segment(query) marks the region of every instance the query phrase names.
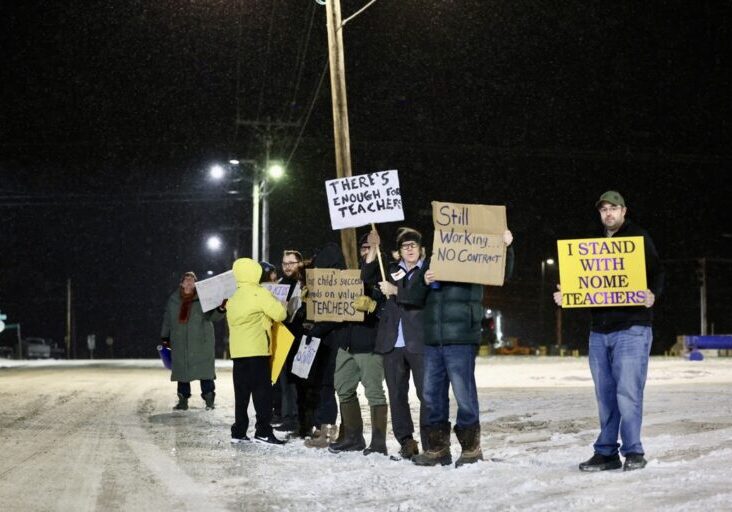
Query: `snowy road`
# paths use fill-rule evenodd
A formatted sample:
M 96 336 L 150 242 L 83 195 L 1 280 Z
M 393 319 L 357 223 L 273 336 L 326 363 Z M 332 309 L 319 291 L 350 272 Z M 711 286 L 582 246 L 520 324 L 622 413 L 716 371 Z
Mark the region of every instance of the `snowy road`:
M 501 460 L 460 468 L 422 468 L 376 455 L 334 455 L 306 448 L 297 439 L 280 448 L 253 444 L 230 446 L 228 429 L 233 415 L 230 362 L 219 362 L 217 410 L 205 412 L 202 401 L 194 396 L 189 412 L 172 412 L 175 390 L 165 371 L 152 361 L 44 366 L 40 364 L 0 369 L 0 511 L 170 510 L 349 510 L 443 511 L 448 510 L 622 510 L 707 511 L 732 509 L 732 490 L 729 479 L 732 456 L 732 359 L 711 359 L 698 363 L 662 358 L 652 360 L 646 398 L 646 418 L 643 434 L 650 466 L 639 472 L 578 473 L 576 464 L 591 455 L 591 444 L 597 432 L 596 411 L 586 359 L 481 358 L 477 370 L 483 426 L 483 446 L 486 456 Z M 396 453 L 397 443 L 389 437 L 389 450 Z M 460 448 L 453 443 L 453 454 L 456 458 Z

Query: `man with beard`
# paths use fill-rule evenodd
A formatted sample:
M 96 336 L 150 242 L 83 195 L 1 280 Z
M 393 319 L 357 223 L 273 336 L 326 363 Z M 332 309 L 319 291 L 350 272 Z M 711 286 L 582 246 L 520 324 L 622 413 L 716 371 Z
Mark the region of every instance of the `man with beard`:
M 642 418 L 643 395 L 652 340 L 652 307 L 662 291 L 664 279 L 664 271 L 654 244 L 646 231 L 626 217 L 627 210 L 624 198 L 616 191 L 610 190 L 601 195 L 595 206 L 598 210 L 603 227 L 603 235 L 609 238 L 618 237 L 641 236 L 644 242 L 646 274 L 650 289 L 646 291 L 646 300 L 643 306 L 615 307 L 596 307 L 591 310 L 592 320 L 589 341 L 589 362 L 594 384 L 599 413 L 601 431 L 594 445 L 594 456 L 578 465 L 581 471 L 591 472 L 624 468 L 624 471 L 641 469 L 647 465 L 640 437 Z M 562 306 L 561 290 L 554 293 L 555 304 Z M 619 451 L 626 458 L 623 465 L 620 460 Z M 622 447 L 618 443 L 618 433 L 622 440 Z

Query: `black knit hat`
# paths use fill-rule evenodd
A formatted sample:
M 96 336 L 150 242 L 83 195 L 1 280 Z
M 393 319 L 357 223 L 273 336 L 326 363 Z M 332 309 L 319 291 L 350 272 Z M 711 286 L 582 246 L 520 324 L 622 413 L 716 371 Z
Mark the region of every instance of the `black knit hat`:
M 396 244 L 398 250 L 404 242 L 415 242 L 421 246 L 422 244 L 422 235 L 418 231 L 411 228 L 403 227 L 397 231 Z

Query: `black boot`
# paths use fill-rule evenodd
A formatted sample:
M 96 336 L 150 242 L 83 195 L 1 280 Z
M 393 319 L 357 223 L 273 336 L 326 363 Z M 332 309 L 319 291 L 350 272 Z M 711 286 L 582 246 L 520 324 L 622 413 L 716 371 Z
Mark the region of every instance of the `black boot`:
M 371 442 L 368 448 L 363 451 L 364 456 L 373 453 L 379 453 L 387 456 L 386 438 L 387 420 L 387 413 L 388 407 L 385 403 L 381 405 L 371 406 L 371 421 L 372 427 Z
M 456 468 L 466 464 L 471 464 L 483 459 L 480 443 L 480 422 L 468 427 L 462 428 L 456 425 L 454 430 L 457 438 L 462 448 L 462 452 L 455 464 Z
M 187 397 L 180 393 L 177 394 L 178 398 L 178 403 L 172 408 L 175 410 L 187 410 L 188 408 L 188 397 Z
M 447 423 L 430 426 L 428 432 L 428 440 L 429 448 L 422 453 L 414 456 L 411 461 L 417 465 L 424 466 L 448 465 L 452 463 L 452 459 L 450 451 L 450 441 L 451 423 Z
M 341 403 L 341 416 L 344 433 L 343 440 L 339 442 L 331 443 L 328 448 L 331 453 L 338 453 L 344 451 L 362 451 L 365 447 L 365 441 L 363 437 L 363 424 L 359 402 L 357 398 L 356 399 Z
M 646 466 L 647 462 L 642 453 L 628 453 L 625 457 L 625 462 L 623 466 L 623 471 L 630 471 L 643 468 Z
M 622 465 L 618 454 L 607 456 L 597 453 L 596 453 L 589 459 L 579 464 L 580 471 L 589 472 L 593 472 L 609 470 L 620 469 Z
M 215 408 L 214 403 L 215 397 L 215 393 L 214 391 L 203 394 L 202 397 L 205 402 L 205 406 L 206 410 L 212 410 Z

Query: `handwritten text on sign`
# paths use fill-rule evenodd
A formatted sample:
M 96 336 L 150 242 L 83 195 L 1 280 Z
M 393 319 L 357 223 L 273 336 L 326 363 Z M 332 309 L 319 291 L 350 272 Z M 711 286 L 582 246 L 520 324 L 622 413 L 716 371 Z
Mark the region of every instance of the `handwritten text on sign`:
M 332 229 L 340 229 L 363 226 L 372 223 L 378 223 L 404 220 L 403 208 L 397 170 L 392 170 L 325 181 Z
M 647 288 L 643 237 L 615 237 L 611 238 L 562 240 L 557 241 L 562 299 L 562 308 L 617 306 L 637 306 L 645 304 Z
M 503 241 L 503 234 L 507 228 L 505 206 L 498 206 L 446 203 L 432 201 L 433 213 L 434 235 L 433 252 L 430 265 L 438 280 L 495 285 L 503 285 L 504 280 L 506 247 Z
M 312 321 L 333 321 L 337 322 L 348 321 L 364 321 L 364 312 L 355 311 L 354 302 L 357 297 L 363 294 L 363 283 L 360 278 L 360 270 L 319 269 L 306 269 L 306 281 L 308 292 L 306 303 L 306 318 Z

